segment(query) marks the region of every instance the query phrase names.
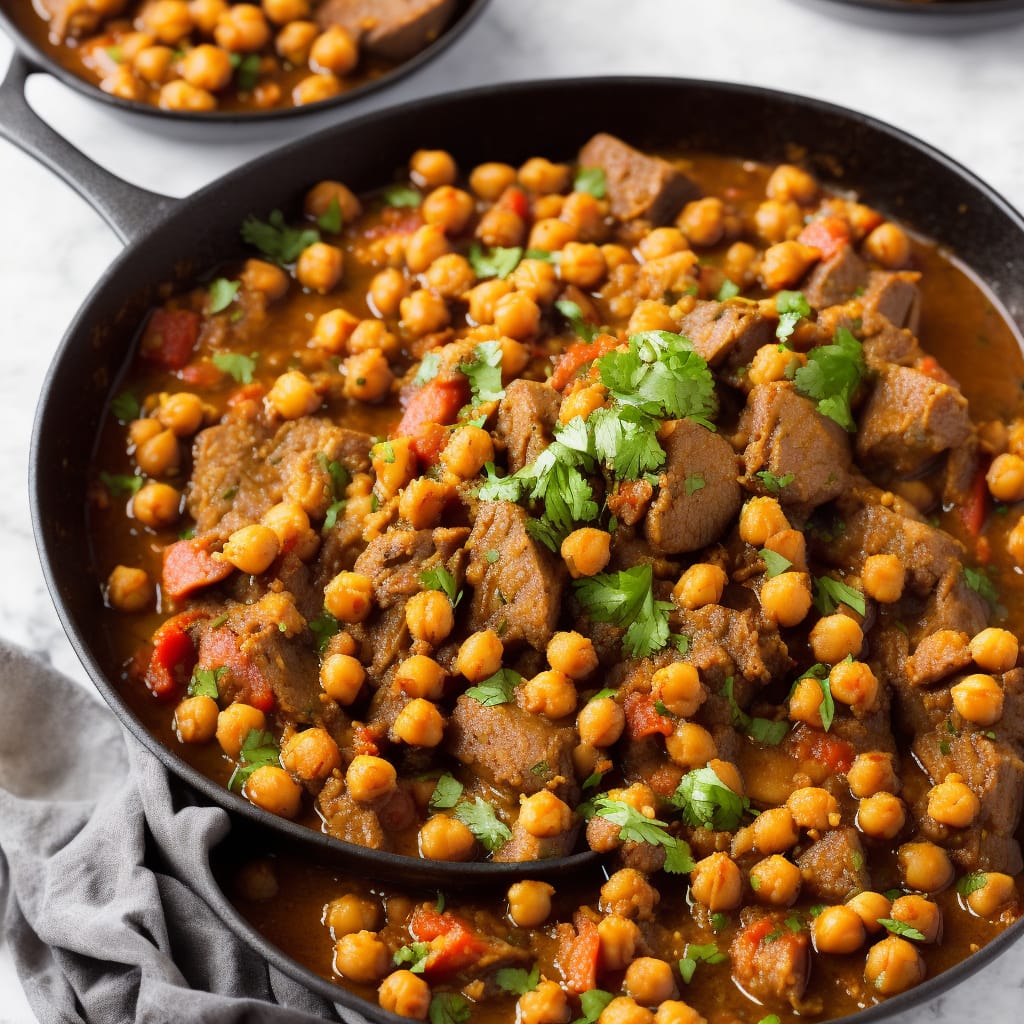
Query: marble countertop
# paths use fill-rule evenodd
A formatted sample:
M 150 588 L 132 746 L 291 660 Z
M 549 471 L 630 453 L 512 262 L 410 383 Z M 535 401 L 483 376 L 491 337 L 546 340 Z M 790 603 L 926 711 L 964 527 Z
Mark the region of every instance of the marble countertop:
M 329 123 L 395 102 L 469 85 L 546 76 L 653 74 L 740 81 L 811 95 L 865 111 L 915 133 L 969 167 L 1024 210 L 1024 24 L 983 33 L 936 36 L 888 32 L 881 26 L 861 27 L 833 19 L 829 5 L 781 0 L 634 0 L 627 9 L 617 0 L 493 0 L 483 16 L 441 59 L 383 94 L 373 95 L 341 111 L 288 124 L 223 131 L 218 139 L 193 129 L 123 120 L 43 75 L 30 80 L 29 99 L 50 123 L 96 160 L 137 185 L 180 197 L 261 152 Z M 28 443 L 36 400 L 49 360 L 74 312 L 120 247 L 112 233 L 85 203 L 28 157 L 0 142 L 0 389 L 0 546 L 0 562 L 11 585 L 0 589 L 0 634 L 46 657 L 86 687 L 91 688 L 59 626 L 39 569 L 31 532 L 26 484 Z M 907 1024 L 959 1022 L 971 1018 L 1003 1023 L 1020 1018 L 1024 965 L 1018 946 L 952 992 L 903 1016 Z M 0 1024 L 33 1020 L 0 937 Z M 11 44 L 0 34 L 0 68 L 6 67 Z

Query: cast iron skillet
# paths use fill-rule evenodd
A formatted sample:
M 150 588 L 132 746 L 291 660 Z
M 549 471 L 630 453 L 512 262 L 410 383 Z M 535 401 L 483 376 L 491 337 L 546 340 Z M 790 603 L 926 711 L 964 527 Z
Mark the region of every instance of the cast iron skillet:
M 418 147 L 450 149 L 463 168 L 495 158 L 517 164 L 532 155 L 571 158 L 582 142 L 599 129 L 613 132 L 640 146 L 683 146 L 769 161 L 802 158 L 827 183 L 859 188 L 867 201 L 954 250 L 988 285 L 1019 327 L 1024 327 L 1024 219 L 998 195 L 946 156 L 894 128 L 855 113 L 812 100 L 752 87 L 670 79 L 560 80 L 483 88 L 430 99 L 350 121 L 286 146 L 222 178 L 181 202 L 129 186 L 97 167 L 36 118 L 22 96 L 25 66 L 17 60 L 0 90 L 0 131 L 46 164 L 90 200 L 128 244 L 87 299 L 62 341 L 43 389 L 33 435 L 30 480 L 34 529 L 49 588 L 69 639 L 100 691 L 125 725 L 172 770 L 213 801 L 297 841 L 352 857 L 377 876 L 409 880 L 413 873 L 435 885 L 493 882 L 524 873 L 519 865 L 440 864 L 371 851 L 343 843 L 260 810 L 199 774 L 149 735 L 112 685 L 120 667 L 104 638 L 97 572 L 82 555 L 90 550 L 85 515 L 88 474 L 103 413 L 159 283 L 184 284 L 221 261 L 243 255 L 238 228 L 246 214 L 295 209 L 307 187 L 326 177 L 341 179 L 358 192 L 387 183 Z M 533 863 L 530 875 L 570 873 L 594 855 Z
M 64 67 L 48 52 L 37 44 L 25 27 L 27 20 L 38 18 L 31 0 L 0 0 L 0 26 L 13 41 L 17 50 L 31 66 L 31 72 L 46 72 L 90 99 L 97 100 L 124 111 L 164 120 L 184 123 L 241 124 L 284 120 L 326 111 L 358 99 L 369 93 L 389 85 L 434 59 L 464 32 L 483 10 L 489 0 L 458 0 L 455 12 L 445 30 L 431 43 L 418 53 L 381 76 L 324 101 L 303 106 L 251 112 L 237 111 L 190 112 L 165 110 L 149 104 L 115 97 Z
M 1024 19 L 1024 0 L 934 0 L 928 3 L 917 0 L 797 0 L 802 6 L 819 10 L 850 21 L 872 25 L 879 28 L 922 33 L 936 33 L 981 31 L 1001 28 Z

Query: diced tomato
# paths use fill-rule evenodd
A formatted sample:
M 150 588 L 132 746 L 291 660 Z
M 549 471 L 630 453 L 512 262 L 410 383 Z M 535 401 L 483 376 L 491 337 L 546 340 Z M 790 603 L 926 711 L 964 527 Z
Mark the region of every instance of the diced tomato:
M 958 510 L 965 529 L 972 538 L 979 538 L 988 512 L 989 495 L 984 468 L 980 466 L 976 471 L 969 494 L 967 502 Z
M 229 576 L 234 569 L 228 561 L 215 560 L 210 553 L 212 542 L 208 540 L 191 539 L 178 541 L 165 548 L 163 557 L 162 584 L 164 592 L 174 599 L 180 599 L 204 587 L 217 583 Z
M 405 409 L 401 420 L 392 433 L 393 437 L 411 437 L 415 441 L 423 435 L 425 452 L 440 451 L 437 447 L 439 436 L 435 427 L 454 424 L 460 409 L 468 402 L 470 396 L 468 382 L 463 378 L 452 380 L 439 380 L 435 378 L 427 383 L 413 395 Z
M 653 695 L 634 691 L 626 697 L 623 704 L 630 739 L 636 740 L 655 735 L 670 736 L 674 730 L 674 723 L 671 718 L 658 712 L 656 708 L 656 700 Z
M 653 496 L 653 487 L 649 480 L 624 480 L 613 493 L 607 496 L 607 504 L 610 511 L 615 516 L 623 523 L 630 526 L 635 525 L 644 515 Z
M 574 916 L 574 927 L 567 924 L 558 925 L 558 944 L 557 962 L 567 987 L 571 992 L 580 993 L 597 988 L 597 973 L 600 950 L 600 940 L 597 925 L 589 915 L 580 910 Z
M 140 355 L 167 370 L 180 370 L 188 363 L 199 336 L 200 324 L 200 314 L 187 310 L 175 310 L 155 309 L 147 323 L 140 347 Z
M 851 744 L 835 736 L 809 728 L 799 727 L 787 737 L 787 746 L 793 755 L 802 761 L 812 761 L 824 766 L 835 773 L 846 773 L 852 765 L 856 755 L 856 750 Z
M 430 942 L 432 949 L 425 962 L 424 974 L 436 977 L 454 974 L 479 960 L 488 945 L 486 938 L 477 933 L 468 922 L 449 912 L 439 913 L 426 907 L 419 907 L 410 919 L 409 930 L 416 941 Z
M 353 726 L 353 747 L 354 753 L 370 756 L 376 756 L 380 753 L 376 735 L 368 726 L 356 722 Z
M 837 217 L 823 217 L 805 226 L 797 237 L 798 242 L 818 249 L 821 254 L 823 260 L 828 260 L 839 251 L 842 247 L 850 243 L 850 230 L 848 224 L 843 220 Z
M 261 669 L 243 647 L 243 640 L 229 627 L 208 630 L 202 641 L 202 667 L 212 668 L 223 667 L 227 669 L 227 674 L 221 686 L 222 692 L 230 692 L 234 700 L 240 700 L 265 712 L 272 711 L 277 700 L 273 688 Z
M 165 699 L 173 697 L 188 683 L 197 660 L 197 652 L 188 628 L 196 622 L 209 616 L 205 612 L 189 611 L 175 616 L 162 624 L 155 632 L 152 641 L 152 650 L 143 680 L 156 698 Z
M 192 361 L 181 370 L 179 376 L 183 382 L 199 389 L 208 389 L 214 387 L 220 382 L 224 375 L 214 364 L 206 360 Z
M 442 425 L 428 422 L 424 424 L 419 434 L 412 439 L 411 448 L 417 457 L 424 465 L 431 466 L 436 464 L 439 460 L 441 452 L 444 448 L 450 436 L 450 432 Z
M 959 389 L 959 385 L 955 378 L 945 370 L 934 356 L 927 355 L 917 361 L 916 366 L 919 372 L 942 384 Z
M 556 390 L 561 391 L 574 379 L 585 365 L 599 358 L 620 345 L 619 338 L 606 334 L 598 335 L 592 342 L 578 342 L 571 345 L 557 360 L 549 382 Z
M 230 407 L 235 407 L 245 402 L 262 400 L 265 390 L 262 384 L 255 382 L 242 385 L 234 389 L 229 396 L 226 403 Z
M 510 210 L 525 220 L 529 213 L 529 201 L 524 191 L 517 186 L 508 186 L 494 204 L 495 208 Z

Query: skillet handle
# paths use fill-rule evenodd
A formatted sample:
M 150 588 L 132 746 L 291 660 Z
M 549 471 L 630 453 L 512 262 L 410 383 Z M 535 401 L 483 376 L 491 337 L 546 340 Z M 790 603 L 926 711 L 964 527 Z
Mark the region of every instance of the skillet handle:
M 97 164 L 72 145 L 37 115 L 27 101 L 25 87 L 28 77 L 42 69 L 31 63 L 15 50 L 7 73 L 0 87 L 0 135 L 40 162 L 81 195 L 108 223 L 123 242 L 129 243 L 141 236 L 176 204 L 176 200 L 140 188 L 122 180 Z

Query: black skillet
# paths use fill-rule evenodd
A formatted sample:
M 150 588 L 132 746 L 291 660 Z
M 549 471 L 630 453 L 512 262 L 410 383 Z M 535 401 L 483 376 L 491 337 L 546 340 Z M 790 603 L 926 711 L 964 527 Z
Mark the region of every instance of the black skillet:
M 796 0 L 804 7 L 821 11 L 850 21 L 871 25 L 879 28 L 918 33 L 958 33 L 999 29 L 1024 19 L 1024 0 L 906 0 Z
M 166 121 L 218 125 L 279 121 L 326 111 L 361 98 L 369 93 L 388 86 L 434 59 L 463 33 L 483 10 L 489 0 L 457 0 L 456 8 L 449 23 L 436 39 L 412 57 L 379 76 L 327 100 L 309 105 L 251 112 L 237 111 L 190 112 L 165 110 L 150 104 L 122 99 L 105 92 L 92 82 L 85 80 L 61 65 L 47 49 L 37 44 L 27 26 L 30 19 L 39 20 L 31 0 L 0 0 L 0 26 L 8 35 L 33 72 L 46 72 L 81 94 L 124 111 Z
M 827 183 L 860 190 L 864 199 L 955 251 L 989 286 L 1018 326 L 1024 329 L 1024 220 L 1002 198 L 948 158 L 894 128 L 828 104 L 752 87 L 666 79 L 561 80 L 486 88 L 439 97 L 363 117 L 286 146 L 220 179 L 184 201 L 175 201 L 128 185 L 96 166 L 38 120 L 23 99 L 25 64 L 16 59 L 0 91 L 0 131 L 63 177 L 95 206 L 128 244 L 83 305 L 60 345 L 43 390 L 33 436 L 30 477 L 33 523 L 47 581 L 65 630 L 91 678 L 125 726 L 171 769 L 210 800 L 301 843 L 357 860 L 374 876 L 409 880 L 414 870 L 422 881 L 437 885 L 493 883 L 522 871 L 514 865 L 454 865 L 420 861 L 351 846 L 264 812 L 207 779 L 150 736 L 116 691 L 119 664 L 104 638 L 103 609 L 85 521 L 86 493 L 99 425 L 158 284 L 185 284 L 216 264 L 243 254 L 237 228 L 247 214 L 294 210 L 306 188 L 325 177 L 340 179 L 359 192 L 387 183 L 417 147 L 443 147 L 453 152 L 462 168 L 495 158 L 516 164 L 533 155 L 570 158 L 595 130 L 611 131 L 641 146 L 695 148 L 768 161 L 802 158 Z M 589 854 L 534 865 L 531 875 L 572 873 Z

